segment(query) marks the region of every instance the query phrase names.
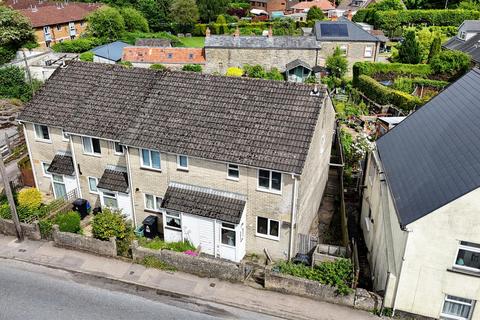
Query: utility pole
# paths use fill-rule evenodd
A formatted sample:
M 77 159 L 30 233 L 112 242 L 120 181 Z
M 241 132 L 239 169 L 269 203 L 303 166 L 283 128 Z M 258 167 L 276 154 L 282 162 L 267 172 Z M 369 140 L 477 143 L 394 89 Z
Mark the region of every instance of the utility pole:
M 20 242 L 24 240 L 23 231 L 22 233 L 21 227 L 18 216 L 14 200 L 13 195 L 6 170 L 2 154 L 0 154 L 0 173 L 3 180 L 4 185 L 4 189 L 7 197 L 10 208 L 12 219 L 14 223 L 17 235 L 17 237 Z
M 24 49 L 21 49 L 25 65 L 27 73 L 27 75 L 31 89 L 32 93 L 32 97 L 34 93 L 34 91 L 33 84 L 31 75 L 27 59 Z

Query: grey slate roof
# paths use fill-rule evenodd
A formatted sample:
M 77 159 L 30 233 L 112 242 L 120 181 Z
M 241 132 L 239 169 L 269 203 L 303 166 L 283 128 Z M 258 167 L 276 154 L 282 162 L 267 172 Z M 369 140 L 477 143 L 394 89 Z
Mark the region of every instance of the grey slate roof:
M 116 62 L 121 60 L 123 52 L 123 48 L 129 46 L 131 46 L 130 45 L 121 41 L 116 41 L 111 43 L 96 47 L 91 50 L 96 56 L 111 60 Z
M 325 93 L 325 88 L 320 88 L 321 96 L 311 96 L 311 85 L 233 77 L 224 77 L 188 72 L 161 71 L 141 68 L 127 68 L 117 65 L 75 62 L 58 69 L 25 107 L 18 120 L 65 128 L 66 132 L 114 140 L 130 146 L 146 148 L 207 159 L 300 174 L 303 168 Z
M 452 50 L 458 50 L 463 52 L 471 56 L 472 61 L 476 63 L 480 63 L 480 33 L 470 38 L 468 41 L 462 40 L 455 36 L 449 39 L 442 47 Z
M 378 150 L 389 187 L 393 197 L 399 219 L 403 227 L 466 194 L 480 186 L 480 128 L 479 124 L 480 114 L 480 69 L 474 69 L 452 84 L 417 111 L 408 117 L 377 141 Z
M 321 45 L 316 41 L 315 37 L 307 36 L 274 36 L 270 37 L 266 36 L 238 36 L 238 37 L 227 35 L 212 35 L 205 38 L 205 48 L 240 48 L 261 49 L 265 48 L 276 49 L 320 49 Z
M 168 39 L 154 38 L 150 38 L 152 39 L 137 39 L 135 43 L 135 46 L 139 46 L 158 47 L 171 47 L 171 41 Z
M 379 39 L 363 29 L 362 27 L 355 23 L 349 20 L 342 17 L 336 21 L 316 21 L 314 28 L 314 33 L 317 41 L 341 41 L 364 42 L 379 42 Z M 347 33 L 345 36 L 329 36 L 322 34 L 322 25 L 338 25 L 336 26 L 346 25 Z
M 106 168 L 104 172 L 97 185 L 97 187 L 103 189 L 111 191 L 115 191 L 124 193 L 128 193 L 129 186 L 127 172 L 123 170 L 116 170 L 112 168 Z
M 56 154 L 51 162 L 51 163 L 47 170 L 48 172 L 61 175 L 66 175 L 73 176 L 75 171 L 72 157 L 67 155 L 61 154 Z
M 296 59 L 286 64 L 286 71 L 293 69 L 299 66 L 303 66 L 305 68 L 312 70 L 312 68 L 309 64 L 304 61 L 300 59 Z
M 480 20 L 466 20 L 462 23 L 461 28 L 463 31 L 474 32 L 480 32 Z
M 224 192 L 216 190 L 184 185 L 176 183 L 172 183 L 168 187 L 162 202 L 162 207 L 166 209 L 219 220 L 236 224 L 240 222 L 246 202 L 245 198 Z

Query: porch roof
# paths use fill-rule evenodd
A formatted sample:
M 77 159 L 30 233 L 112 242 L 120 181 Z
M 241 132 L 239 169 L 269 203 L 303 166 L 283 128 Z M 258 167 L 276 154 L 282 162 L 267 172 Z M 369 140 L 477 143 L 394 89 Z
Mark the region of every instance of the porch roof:
M 240 222 L 246 202 L 246 198 L 240 195 L 217 190 L 176 183 L 170 183 L 165 194 L 162 204 L 162 207 L 166 209 L 209 218 L 237 224 Z
M 53 159 L 49 167 L 47 168 L 47 172 L 55 174 L 63 175 L 67 175 L 71 176 L 74 175 L 74 166 L 72 157 L 68 155 L 64 154 L 56 154 Z
M 121 170 L 123 169 L 117 168 L 107 167 L 104 172 L 97 185 L 97 187 L 103 189 L 111 191 L 115 191 L 124 193 L 128 193 L 129 184 L 128 183 L 128 178 L 126 170 Z

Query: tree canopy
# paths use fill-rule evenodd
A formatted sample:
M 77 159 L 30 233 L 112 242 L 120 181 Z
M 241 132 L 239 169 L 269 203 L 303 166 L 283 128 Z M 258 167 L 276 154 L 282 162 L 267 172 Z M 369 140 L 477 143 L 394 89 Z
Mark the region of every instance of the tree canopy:
M 199 11 L 195 2 L 195 0 L 174 0 L 171 7 L 171 18 L 175 24 L 175 28 L 180 32 L 186 32 L 190 31 L 197 22 L 199 18 Z
M 125 23 L 125 27 L 126 31 L 131 32 L 149 32 L 149 27 L 147 19 L 143 16 L 141 12 L 131 7 L 126 7 L 128 8 L 123 8 L 120 12 L 123 18 Z
M 208 22 L 215 21 L 216 17 L 221 14 L 225 14 L 230 5 L 231 0 L 197 0 L 196 3 L 198 7 L 200 18 L 203 22 Z
M 341 78 L 346 74 L 348 67 L 348 62 L 346 58 L 344 57 L 342 52 L 340 48 L 338 47 L 337 46 L 333 54 L 326 59 L 326 65 L 327 69 L 331 72 L 329 73 L 336 78 Z
M 6 63 L 14 57 L 17 50 L 27 43 L 35 41 L 35 38 L 32 27 L 28 19 L 16 11 L 6 7 L 0 6 L 0 64 Z
M 398 51 L 398 58 L 399 62 L 409 64 L 419 64 L 422 60 L 422 56 L 421 49 L 419 43 L 416 38 L 415 31 L 407 31 Z
M 87 18 L 88 24 L 88 30 L 91 35 L 99 38 L 103 38 L 110 41 L 115 40 L 120 38 L 125 31 L 125 23 L 124 19 L 118 10 L 114 8 L 110 7 L 103 7 L 91 13 Z
M 323 20 L 325 17 L 325 16 L 322 10 L 316 6 L 314 6 L 310 8 L 307 13 L 307 21 Z
M 441 49 L 441 38 L 439 37 L 435 37 L 431 44 L 427 62 L 430 63 L 435 56 L 440 53 Z
M 170 11 L 172 0 L 139 0 L 136 4 L 136 8 L 141 11 L 144 16 L 147 20 L 150 28 L 153 31 L 158 31 L 167 29 L 171 22 Z

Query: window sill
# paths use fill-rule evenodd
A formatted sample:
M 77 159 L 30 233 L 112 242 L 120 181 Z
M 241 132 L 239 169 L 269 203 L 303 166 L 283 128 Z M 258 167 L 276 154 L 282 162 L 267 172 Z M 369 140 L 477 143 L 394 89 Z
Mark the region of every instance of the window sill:
M 149 213 L 162 214 L 162 212 L 160 211 L 158 211 L 150 209 L 145 208 L 144 211 Z
M 278 195 L 282 195 L 281 189 L 280 191 L 273 190 L 267 189 L 266 189 L 259 187 L 257 187 L 256 190 L 262 192 Z
M 458 268 L 450 268 L 446 271 L 449 272 L 466 275 L 466 276 L 470 276 L 480 278 L 480 272 L 477 272 L 465 270 Z
M 220 245 L 224 247 L 232 249 L 236 249 L 236 246 L 229 245 L 227 244 L 221 243 Z
M 89 193 L 92 194 L 98 195 L 100 193 L 98 191 L 96 192 L 89 190 Z
M 276 237 L 263 234 L 255 233 L 256 237 L 262 238 L 270 240 L 278 241 L 281 239 L 278 237 Z
M 226 180 L 238 182 L 239 180 L 239 178 L 235 178 L 227 177 Z
M 114 155 L 119 156 L 124 156 L 124 153 L 120 153 L 114 152 Z
M 186 172 L 190 171 L 189 170 L 188 168 L 177 167 L 177 171 Z
M 47 140 L 43 139 L 35 138 L 35 141 L 38 142 L 50 144 L 52 144 L 52 140 Z
M 156 172 L 161 173 L 162 171 L 161 169 L 157 169 L 146 167 L 141 166 L 140 169 L 142 170 Z
M 178 232 L 182 232 L 182 230 L 180 229 L 168 226 L 165 226 L 164 228 L 169 230 Z
M 83 155 L 95 157 L 100 158 L 101 156 L 101 154 L 89 153 L 83 152 Z

